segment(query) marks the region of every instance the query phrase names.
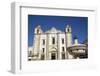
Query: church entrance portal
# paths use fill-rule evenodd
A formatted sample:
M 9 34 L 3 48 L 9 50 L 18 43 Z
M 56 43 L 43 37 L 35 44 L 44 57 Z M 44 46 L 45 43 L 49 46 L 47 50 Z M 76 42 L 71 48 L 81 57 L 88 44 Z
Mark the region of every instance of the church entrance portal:
M 51 55 L 51 60 L 55 60 L 56 59 L 56 55 L 57 54 L 53 53 Z

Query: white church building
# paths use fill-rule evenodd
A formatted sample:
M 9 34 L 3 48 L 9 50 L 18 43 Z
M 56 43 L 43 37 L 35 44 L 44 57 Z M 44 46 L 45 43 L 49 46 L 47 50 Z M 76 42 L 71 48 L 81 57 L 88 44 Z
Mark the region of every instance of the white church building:
M 76 38 L 74 39 L 74 43 L 72 43 L 72 30 L 71 26 L 67 25 L 64 31 L 59 30 L 54 27 L 52 27 L 52 28 L 45 32 L 42 31 L 44 30 L 42 30 L 40 25 L 39 25 L 35 28 L 33 42 L 33 46 L 31 47 L 29 47 L 28 54 L 28 60 L 56 60 L 69 59 L 73 59 L 84 58 L 85 55 L 86 57 L 87 51 L 87 45 L 85 44 L 80 44 L 78 43 L 78 39 Z

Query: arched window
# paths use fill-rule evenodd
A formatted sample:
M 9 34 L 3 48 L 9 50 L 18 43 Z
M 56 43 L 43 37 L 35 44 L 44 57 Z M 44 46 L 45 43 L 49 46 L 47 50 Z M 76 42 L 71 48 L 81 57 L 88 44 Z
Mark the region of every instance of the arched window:
M 68 31 L 69 33 L 69 29 L 68 27 Z
M 39 29 L 37 29 L 37 33 L 39 33 Z

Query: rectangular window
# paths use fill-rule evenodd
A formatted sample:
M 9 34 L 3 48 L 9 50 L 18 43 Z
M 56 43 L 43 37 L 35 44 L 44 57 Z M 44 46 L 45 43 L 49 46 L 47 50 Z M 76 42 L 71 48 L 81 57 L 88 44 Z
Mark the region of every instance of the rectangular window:
M 56 38 L 52 37 L 52 44 L 55 44 L 55 39 Z
M 62 38 L 62 44 L 64 44 L 64 38 Z
M 43 45 L 45 45 L 45 39 L 43 39 Z
M 62 59 L 65 59 L 65 54 L 62 54 Z
M 44 53 L 45 49 L 46 48 L 42 48 L 42 52 Z
M 62 49 L 63 53 L 65 50 L 63 46 Z

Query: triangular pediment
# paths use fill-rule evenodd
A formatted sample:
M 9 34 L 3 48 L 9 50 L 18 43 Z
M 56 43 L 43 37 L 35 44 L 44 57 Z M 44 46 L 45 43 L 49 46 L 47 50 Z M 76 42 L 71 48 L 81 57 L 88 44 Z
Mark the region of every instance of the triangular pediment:
M 53 27 L 49 30 L 45 32 L 48 33 L 61 33 L 63 32 L 59 30 L 54 27 Z

